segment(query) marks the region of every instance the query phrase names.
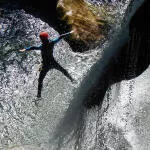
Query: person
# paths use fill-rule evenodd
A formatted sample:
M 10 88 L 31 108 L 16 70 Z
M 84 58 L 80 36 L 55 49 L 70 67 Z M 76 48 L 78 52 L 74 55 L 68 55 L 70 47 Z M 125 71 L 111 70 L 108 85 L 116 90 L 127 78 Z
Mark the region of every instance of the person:
M 38 82 L 38 88 L 37 97 L 39 98 L 41 97 L 41 93 L 43 85 L 43 81 L 46 75 L 49 70 L 54 68 L 60 71 L 68 78 L 73 82 L 74 82 L 74 80 L 66 70 L 61 66 L 57 63 L 53 56 L 53 51 L 54 45 L 64 37 L 65 37 L 71 34 L 72 33 L 74 32 L 73 31 L 63 34 L 56 38 L 52 40 L 47 39 L 49 38 L 49 34 L 46 32 L 41 32 L 39 36 L 42 43 L 40 46 L 31 46 L 20 50 L 18 51 L 23 52 L 33 50 L 41 50 L 42 62 L 41 70 L 40 68 L 39 70 L 40 72 Z

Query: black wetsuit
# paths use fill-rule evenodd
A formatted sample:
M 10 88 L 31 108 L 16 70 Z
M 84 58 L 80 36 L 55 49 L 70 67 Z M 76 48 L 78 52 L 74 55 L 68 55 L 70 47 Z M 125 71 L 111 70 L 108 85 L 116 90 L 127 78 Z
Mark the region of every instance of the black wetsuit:
M 46 41 L 41 44 L 43 45 L 37 46 L 33 46 L 25 48 L 27 51 L 30 50 L 41 50 L 42 62 L 42 66 L 39 77 L 38 82 L 38 90 L 37 97 L 41 97 L 41 92 L 43 84 L 43 81 L 46 75 L 49 70 L 54 68 L 60 71 L 68 78 L 72 81 L 73 81 L 73 80 L 69 73 L 62 67 L 56 62 L 53 56 L 53 49 L 55 44 L 63 37 L 69 34 L 70 33 L 65 33 L 67 34 L 64 34 L 57 38 L 53 40 L 46 40 Z

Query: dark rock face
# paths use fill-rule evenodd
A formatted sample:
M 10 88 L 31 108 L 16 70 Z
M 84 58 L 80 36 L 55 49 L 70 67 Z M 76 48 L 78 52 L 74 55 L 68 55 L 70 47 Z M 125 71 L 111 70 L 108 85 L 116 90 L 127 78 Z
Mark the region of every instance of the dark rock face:
M 44 19 L 46 20 L 44 21 L 48 21 L 52 23 L 56 21 L 58 17 L 57 18 L 57 13 L 56 8 L 57 2 L 58 0 L 49 1 L 49 0 L 38 1 L 32 0 L 14 0 L 13 2 L 10 0 L 6 0 L 1 2 L 0 3 L 4 5 L 10 3 L 10 8 L 14 5 L 19 8 L 19 7 L 24 9 L 29 13 L 31 13 L 35 15 Z
M 130 29 L 130 37 L 128 43 L 126 58 L 126 62 L 128 62 L 128 65 L 124 67 L 127 68 L 128 68 L 127 73 L 131 71 L 131 69 L 134 70 L 132 76 L 134 77 L 140 75 L 148 66 L 150 62 L 150 54 L 149 50 L 150 46 L 150 40 L 149 42 L 150 36 L 150 27 L 149 29 L 150 24 L 149 19 L 150 21 L 150 9 L 149 11 L 150 6 L 150 2 L 147 0 L 146 0 L 142 6 L 140 7 L 136 13 L 132 18 L 129 29 Z M 126 75 L 127 77 L 125 78 L 131 78 Z

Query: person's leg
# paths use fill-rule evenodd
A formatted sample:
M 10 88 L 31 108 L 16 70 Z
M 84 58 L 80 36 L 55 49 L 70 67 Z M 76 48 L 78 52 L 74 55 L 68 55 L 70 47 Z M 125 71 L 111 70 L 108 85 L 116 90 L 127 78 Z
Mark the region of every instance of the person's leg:
M 71 76 L 67 71 L 68 70 L 66 70 L 56 62 L 55 61 L 53 65 L 54 67 L 55 68 L 60 71 L 68 78 L 72 81 L 70 82 L 74 82 L 74 80 Z
M 40 72 L 38 82 L 38 88 L 37 97 L 41 97 L 41 92 L 43 85 L 43 81 L 46 75 L 49 70 L 48 68 L 44 68 L 44 66 Z

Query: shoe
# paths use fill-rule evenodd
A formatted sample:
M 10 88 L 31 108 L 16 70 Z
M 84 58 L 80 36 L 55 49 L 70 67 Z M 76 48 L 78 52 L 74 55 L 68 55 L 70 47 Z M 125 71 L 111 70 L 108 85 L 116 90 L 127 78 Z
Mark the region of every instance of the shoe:
M 37 94 L 37 98 L 41 98 L 41 94 Z

